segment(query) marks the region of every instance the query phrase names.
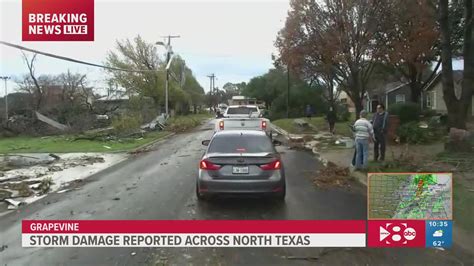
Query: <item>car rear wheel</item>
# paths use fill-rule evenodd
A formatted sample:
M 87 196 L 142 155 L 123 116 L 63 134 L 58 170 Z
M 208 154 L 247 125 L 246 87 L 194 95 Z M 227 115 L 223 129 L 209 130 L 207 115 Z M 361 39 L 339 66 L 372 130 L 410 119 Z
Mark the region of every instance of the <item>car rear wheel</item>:
M 274 199 L 278 201 L 283 201 L 285 200 L 286 192 L 286 185 L 284 185 L 282 191 L 277 192 L 274 196 Z
M 208 196 L 204 194 L 199 192 L 199 188 L 197 183 L 196 186 L 196 196 L 199 202 L 200 201 L 207 200 L 208 198 Z

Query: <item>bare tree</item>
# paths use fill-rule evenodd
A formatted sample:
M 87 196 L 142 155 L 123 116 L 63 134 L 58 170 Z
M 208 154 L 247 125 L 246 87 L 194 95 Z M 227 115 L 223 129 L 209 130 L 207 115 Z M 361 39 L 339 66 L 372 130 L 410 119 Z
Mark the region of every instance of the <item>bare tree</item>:
M 29 89 L 31 90 L 34 100 L 35 100 L 34 107 L 35 110 L 39 110 L 41 106 L 43 98 L 44 93 L 43 89 L 40 85 L 35 75 L 35 63 L 37 54 L 36 53 L 30 58 L 23 52 L 22 51 L 23 57 L 23 58 L 28 68 L 30 77 L 33 85 L 35 86 Z

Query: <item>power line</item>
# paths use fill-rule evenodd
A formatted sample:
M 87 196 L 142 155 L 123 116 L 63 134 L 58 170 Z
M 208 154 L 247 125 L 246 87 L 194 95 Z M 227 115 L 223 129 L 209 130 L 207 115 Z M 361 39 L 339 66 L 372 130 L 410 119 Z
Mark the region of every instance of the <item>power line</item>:
M 141 73 L 152 72 L 163 71 L 161 70 L 143 70 L 127 69 L 111 67 L 83 61 L 63 56 L 53 54 L 44 52 L 18 45 L 2 41 L 0 41 L 0 45 L 1 44 L 18 49 L 30 52 L 35 53 L 54 58 L 58 59 L 72 62 L 91 66 L 102 68 L 110 70 L 128 72 L 137 73 Z

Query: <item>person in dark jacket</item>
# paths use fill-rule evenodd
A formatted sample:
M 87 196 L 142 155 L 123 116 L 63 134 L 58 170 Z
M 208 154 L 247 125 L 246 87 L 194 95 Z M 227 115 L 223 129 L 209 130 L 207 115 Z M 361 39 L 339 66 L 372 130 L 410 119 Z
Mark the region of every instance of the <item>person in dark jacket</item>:
M 313 114 L 313 110 L 312 106 L 308 104 L 306 107 L 305 112 L 307 118 L 310 119 L 311 119 L 311 118 Z
M 374 161 L 379 161 L 377 160 L 383 161 L 385 160 L 386 140 L 387 131 L 388 127 L 388 116 L 389 118 L 388 112 L 386 112 L 383 104 L 379 104 L 377 107 L 377 112 L 373 115 L 372 121 L 374 132 L 375 139 L 374 142 Z
M 335 124 L 337 119 L 336 118 L 336 114 L 334 110 L 333 111 L 333 107 L 329 107 L 329 112 L 328 110 L 327 116 L 326 118 L 329 125 L 329 130 L 331 134 L 335 134 Z

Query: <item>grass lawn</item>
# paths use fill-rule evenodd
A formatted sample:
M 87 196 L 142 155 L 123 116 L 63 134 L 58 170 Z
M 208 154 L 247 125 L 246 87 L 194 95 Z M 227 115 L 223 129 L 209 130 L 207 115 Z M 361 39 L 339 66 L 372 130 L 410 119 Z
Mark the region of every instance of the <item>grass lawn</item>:
M 143 138 L 128 138 L 120 141 L 114 140 L 107 141 L 83 140 L 74 141 L 75 136 L 71 135 L 52 136 L 44 137 L 16 137 L 0 139 L 0 153 L 24 153 L 49 152 L 54 153 L 77 152 L 99 152 L 122 151 L 130 150 L 141 146 L 170 134 L 170 132 L 162 131 L 148 132 Z
M 316 131 L 311 129 L 301 130 L 293 121 L 298 118 L 280 119 L 271 122 L 281 128 L 293 134 L 300 134 L 309 133 L 307 134 L 317 133 L 323 131 L 329 131 L 328 125 L 324 117 L 313 117 L 309 119 L 305 117 L 302 117 L 298 119 L 303 119 L 316 128 Z M 335 128 L 336 134 L 345 136 L 352 137 L 352 133 L 349 127 L 349 125 L 352 123 L 349 121 L 345 122 L 336 122 Z
M 171 117 L 167 122 L 167 126 L 166 130 L 174 132 L 181 132 L 186 131 L 195 127 L 201 124 L 203 120 L 205 120 L 210 118 L 213 116 L 210 114 L 189 114 L 191 115 L 179 116 Z

